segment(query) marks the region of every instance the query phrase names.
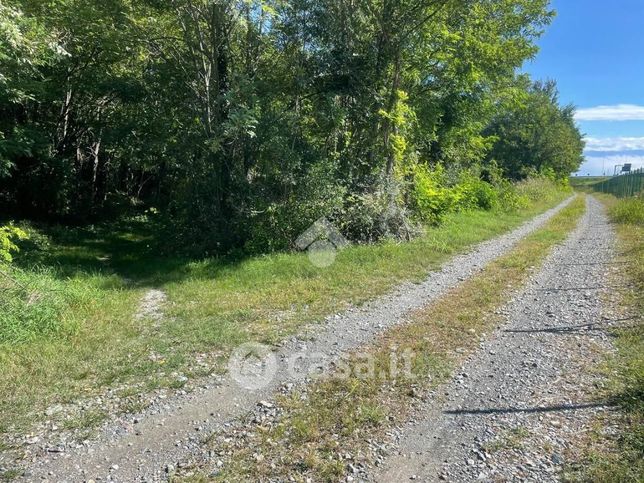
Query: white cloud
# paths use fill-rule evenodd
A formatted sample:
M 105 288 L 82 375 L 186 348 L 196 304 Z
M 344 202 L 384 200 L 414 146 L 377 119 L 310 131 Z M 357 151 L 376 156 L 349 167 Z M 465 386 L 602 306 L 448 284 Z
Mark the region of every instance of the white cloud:
M 628 104 L 620 104 L 609 106 L 605 105 L 588 108 L 578 109 L 575 115 L 576 121 L 644 121 L 644 106 Z
M 610 175 L 614 174 L 614 167 L 617 165 L 621 165 L 629 163 L 633 165 L 633 169 L 636 169 L 644 167 L 644 155 L 629 155 L 625 154 L 623 155 L 593 156 L 586 156 L 585 161 L 582 165 L 578 173 L 582 175 L 589 174 L 593 176 L 598 176 L 603 174 Z
M 644 150 L 644 137 L 624 137 L 602 138 L 586 137 L 586 152 L 595 152 L 597 151 L 608 152 L 636 151 Z

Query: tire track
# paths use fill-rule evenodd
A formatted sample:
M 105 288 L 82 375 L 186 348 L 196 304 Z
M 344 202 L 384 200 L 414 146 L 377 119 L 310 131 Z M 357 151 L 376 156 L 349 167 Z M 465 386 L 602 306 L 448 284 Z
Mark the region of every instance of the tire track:
M 607 271 L 617 269 L 612 265 L 614 234 L 598 201 L 588 197 L 586 213 L 576 229 L 564 244 L 556 248 L 544 263 L 543 268 L 506 307 L 507 321 L 462 367 L 453 380 L 433 393 L 421 412 L 420 423 L 409 424 L 400 440 L 398 454 L 387 458 L 379 471 L 369 478 L 381 482 L 413 480 L 422 481 L 558 481 L 560 471 L 577 438 L 585 431 L 598 412 L 611 410 L 607 405 L 588 396 L 599 377 L 587 369 L 598 361 L 611 345 L 605 329 L 621 322 L 607 318 L 600 301 L 611 289 L 603 283 Z
M 241 387 L 228 378 L 216 387 L 169 400 L 140 415 L 127 417 L 106 429 L 98 441 L 75 448 L 64 448 L 62 453 L 38 455 L 27 470 L 25 478 L 29 480 L 38 478 L 54 481 L 85 481 L 103 479 L 114 481 L 157 481 L 166 479 L 176 463 L 198 453 L 203 439 L 227 422 L 246 413 L 263 400 L 269 399 L 281 386 L 306 383 L 308 375 L 305 371 L 297 372 L 286 370 L 286 363 L 296 354 L 321 354 L 329 361 L 366 343 L 389 328 L 404 321 L 406 314 L 429 303 L 481 270 L 489 263 L 508 252 L 521 239 L 538 229 L 575 198 L 571 198 L 509 233 L 478 245 L 468 253 L 456 256 L 446 263 L 440 271 L 431 272 L 425 281 L 419 284 L 404 284 L 393 292 L 361 307 L 330 318 L 295 337 L 283 342 L 275 354 L 278 364 L 276 374 L 259 390 L 250 391 Z

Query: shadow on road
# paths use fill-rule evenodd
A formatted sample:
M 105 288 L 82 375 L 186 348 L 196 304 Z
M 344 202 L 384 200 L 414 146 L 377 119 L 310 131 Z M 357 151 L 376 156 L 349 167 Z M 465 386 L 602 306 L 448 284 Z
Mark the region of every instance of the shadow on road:
M 500 414 L 523 413 L 542 413 L 564 411 L 580 410 L 606 406 L 609 404 L 605 401 L 601 401 L 597 402 L 576 404 L 566 404 L 542 407 L 522 408 L 487 408 L 471 409 L 449 410 L 444 411 L 444 414 L 457 415 L 474 414 Z
M 628 317 L 625 318 L 606 320 L 599 322 L 570 326 L 564 326 L 539 329 L 507 329 L 503 332 L 510 333 L 576 333 L 588 331 L 594 331 L 605 330 L 608 328 L 601 326 L 608 324 L 615 324 L 620 322 L 640 320 L 643 318 L 639 317 Z M 633 328 L 637 326 L 617 326 L 609 328 L 622 329 Z

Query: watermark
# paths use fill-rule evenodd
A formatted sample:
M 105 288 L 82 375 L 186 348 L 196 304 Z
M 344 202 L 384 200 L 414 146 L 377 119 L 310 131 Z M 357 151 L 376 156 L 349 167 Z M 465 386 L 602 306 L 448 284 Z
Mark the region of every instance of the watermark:
M 361 380 L 376 380 L 389 381 L 404 379 L 411 380 L 416 379 L 413 370 L 414 352 L 410 349 L 389 351 L 385 359 L 370 352 L 360 352 L 342 356 L 335 356 L 321 352 L 301 351 L 288 356 L 278 356 L 267 346 L 256 343 L 247 343 L 237 348 L 231 355 L 228 365 L 229 373 L 233 381 L 244 389 L 254 391 L 266 388 L 275 382 L 294 382 L 300 380 L 314 379 L 323 376 L 343 380 L 354 378 Z
M 296 245 L 301 251 L 307 251 L 308 257 L 311 263 L 318 268 L 326 268 L 332 265 L 336 259 L 337 251 L 349 246 L 349 242 L 332 223 L 329 222 L 326 218 L 322 217 L 297 238 Z
M 234 381 L 242 388 L 253 391 L 265 388 L 273 381 L 278 369 L 277 358 L 271 349 L 267 346 L 257 343 L 246 343 L 236 348 L 231 355 L 228 362 L 228 367 L 229 373 Z

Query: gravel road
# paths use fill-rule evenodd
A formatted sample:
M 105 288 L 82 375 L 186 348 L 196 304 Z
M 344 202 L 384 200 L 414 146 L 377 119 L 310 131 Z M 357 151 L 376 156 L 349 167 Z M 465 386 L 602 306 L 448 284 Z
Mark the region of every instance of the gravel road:
M 578 227 L 564 244 L 556 248 L 546 261 L 544 267 L 509 303 L 502 313 L 507 314 L 506 323 L 467 360 L 453 380 L 430 394 L 419 415 L 404 430 L 397 449 L 369 479 L 384 482 L 416 480 L 421 481 L 558 481 L 561 468 L 574 446 L 575 440 L 588 430 L 592 418 L 599 412 L 612 410 L 591 397 L 598 377 L 591 369 L 611 347 L 610 338 L 604 329 L 620 322 L 603 309 L 602 299 L 610 294 L 610 287 L 604 287 L 608 272 L 618 268 L 612 263 L 614 235 L 600 204 L 589 196 L 586 212 Z
M 344 353 L 366 343 L 388 328 L 403 321 L 406 314 L 427 304 L 479 271 L 490 262 L 505 254 L 520 240 L 540 227 L 570 202 L 572 197 L 559 206 L 531 220 L 512 232 L 479 245 L 468 253 L 454 257 L 439 271 L 430 273 L 424 282 L 417 284 L 405 284 L 390 294 L 363 306 L 328 318 L 322 323 L 313 326 L 298 337 L 287 340 L 270 355 L 276 362 L 274 377 L 265 377 L 259 390 L 247 390 L 228 378 L 208 381 L 201 390 L 156 402 L 145 414 L 125 416 L 118 421 L 109 423 L 96 441 L 56 446 L 55 452 L 49 451 L 46 441 L 33 451 L 33 458 L 24 476 L 25 480 L 74 481 L 104 480 L 115 481 L 156 481 L 166 479 L 178 461 L 184 461 L 199 450 L 203 439 L 229 421 L 253 409 L 260 401 L 269 399 L 281 388 L 308 382 L 310 375 L 306 370 L 289 370 L 297 365 L 300 369 L 308 364 L 321 366 Z M 265 362 L 258 369 L 260 375 L 268 369 Z M 306 360 L 313 353 L 316 359 Z M 290 365 L 295 359 L 299 363 Z

